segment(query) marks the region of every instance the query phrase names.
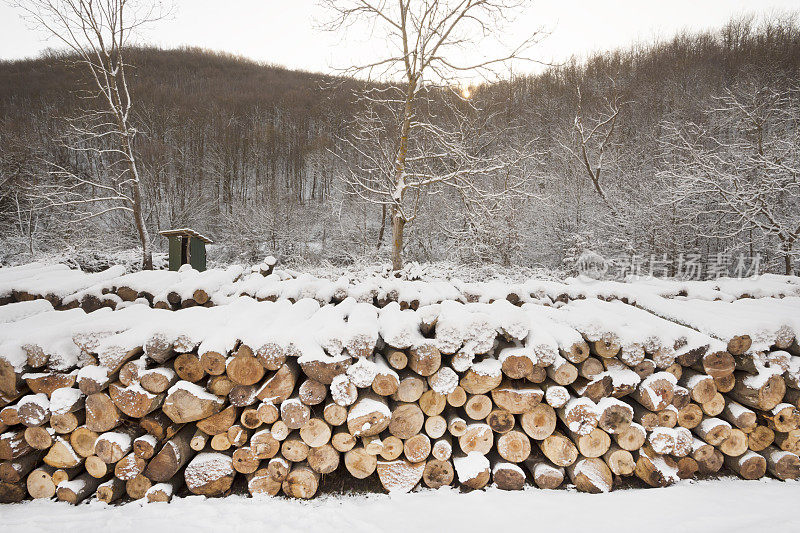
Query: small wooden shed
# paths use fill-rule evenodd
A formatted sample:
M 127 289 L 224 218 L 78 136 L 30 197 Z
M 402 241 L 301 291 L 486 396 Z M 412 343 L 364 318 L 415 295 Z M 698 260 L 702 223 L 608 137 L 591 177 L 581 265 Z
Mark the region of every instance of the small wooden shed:
M 169 241 L 169 270 L 176 271 L 184 264 L 189 264 L 195 269 L 203 272 L 206 268 L 206 254 L 205 245 L 214 243 L 210 238 L 188 228 L 177 229 L 161 231 L 160 234 L 167 237 Z

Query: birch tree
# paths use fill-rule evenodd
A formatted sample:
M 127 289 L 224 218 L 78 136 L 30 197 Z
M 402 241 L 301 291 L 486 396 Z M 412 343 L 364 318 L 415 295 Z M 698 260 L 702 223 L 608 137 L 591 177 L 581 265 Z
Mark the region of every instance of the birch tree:
M 152 269 L 152 249 L 144 214 L 144 190 L 135 150 L 136 129 L 132 123 L 133 96 L 129 88 L 127 76 L 126 52 L 132 32 L 142 25 L 163 15 L 163 7 L 158 1 L 118 0 L 29 0 L 16 3 L 35 25 L 46 30 L 62 44 L 90 76 L 93 89 L 87 99 L 91 104 L 89 109 L 70 123 L 72 136 L 68 147 L 98 160 L 100 171 L 90 174 L 54 164 L 51 173 L 55 180 L 39 188 L 38 195 L 45 201 L 48 208 L 67 207 L 78 214 L 72 221 L 79 222 L 110 213 L 121 211 L 129 214 L 142 248 L 142 269 Z
M 333 16 L 327 29 L 335 31 L 348 30 L 370 34 L 377 47 L 385 47 L 385 55 L 365 64 L 347 69 L 348 74 L 366 76 L 369 86 L 362 94 L 362 112 L 351 129 L 353 133 L 346 141 L 358 162 L 344 176 L 345 190 L 388 211 L 392 229 L 391 259 L 393 269 L 398 270 L 403 266 L 404 228 L 416 218 L 422 195 L 436 187 L 451 187 L 470 204 L 485 210 L 499 204 L 497 197 L 523 185 L 516 178 L 505 190 L 497 192 L 480 184 L 519 162 L 519 155 L 491 153 L 488 149 L 494 134 L 475 135 L 475 114 L 471 112 L 468 90 L 458 89 L 462 81 L 470 77 L 496 75 L 498 69 L 516 59 L 521 59 L 540 34 L 535 34 L 503 53 L 487 57 L 480 51 L 496 49 L 487 42 L 501 34 L 513 16 L 531 2 L 522 0 L 322 0 Z M 381 82 L 380 86 L 369 85 L 373 81 Z

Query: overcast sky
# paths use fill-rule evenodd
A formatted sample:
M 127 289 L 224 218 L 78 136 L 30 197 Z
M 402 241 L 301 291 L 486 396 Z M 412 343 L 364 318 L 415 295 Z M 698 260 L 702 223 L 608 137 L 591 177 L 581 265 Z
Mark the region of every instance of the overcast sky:
M 329 72 L 333 67 L 351 64 L 369 50 L 363 41 L 350 37 L 346 40 L 316 29 L 323 16 L 314 0 L 174 0 L 173 16 L 155 23 L 139 40 L 166 47 L 197 46 L 242 55 L 259 61 L 313 71 Z M 800 10 L 800 0 L 541 0 L 518 19 L 512 33 L 522 35 L 542 24 L 552 31 L 551 35 L 537 46 L 535 54 L 539 60 L 559 62 L 573 55 L 584 56 L 593 51 L 623 47 L 637 41 L 649 42 L 658 38 L 666 38 L 683 29 L 694 30 L 721 26 L 733 16 L 749 13 L 760 14 Z M 0 59 L 12 59 L 35 56 L 47 47 L 57 47 L 57 43 L 31 28 L 19 15 L 19 11 L 0 0 Z

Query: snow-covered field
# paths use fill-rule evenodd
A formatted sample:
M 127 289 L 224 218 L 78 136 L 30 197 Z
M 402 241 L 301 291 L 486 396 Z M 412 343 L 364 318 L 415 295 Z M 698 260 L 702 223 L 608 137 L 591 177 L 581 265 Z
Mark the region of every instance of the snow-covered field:
M 62 503 L 37 501 L 0 507 L 0 520 L 3 532 L 115 532 L 134 531 L 138 533 L 167 531 L 196 533 L 200 531 L 253 532 L 395 532 L 479 532 L 572 531 L 657 533 L 698 532 L 708 533 L 770 530 L 777 533 L 800 530 L 800 515 L 797 504 L 800 494 L 800 483 L 771 480 L 749 481 L 726 478 L 712 481 L 684 482 L 668 488 L 648 490 L 621 490 L 606 494 L 591 495 L 569 490 L 547 491 L 531 488 L 521 492 L 505 492 L 493 489 L 462 494 L 453 489 L 428 490 L 400 495 L 321 496 L 309 502 L 278 498 L 264 499 L 235 496 L 219 499 L 207 499 L 198 496 L 176 499 L 169 504 L 143 504 L 135 502 L 120 506 L 108 506 L 97 502 L 75 507 Z

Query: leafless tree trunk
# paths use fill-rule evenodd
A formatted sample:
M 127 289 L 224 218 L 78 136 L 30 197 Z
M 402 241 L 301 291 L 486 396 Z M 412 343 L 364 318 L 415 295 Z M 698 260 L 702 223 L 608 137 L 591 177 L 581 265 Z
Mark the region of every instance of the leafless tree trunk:
M 460 188 L 476 202 L 485 202 L 491 194 L 475 185 L 475 177 L 499 171 L 510 163 L 493 160 L 490 156 L 458 151 L 468 145 L 469 132 L 434 122 L 425 104 L 448 105 L 448 97 L 457 94 L 459 84 L 464 77 L 490 73 L 493 67 L 521 59 L 538 34 L 534 35 L 502 57 L 482 58 L 471 64 L 462 62 L 460 53 L 468 49 L 474 58 L 479 54 L 478 44 L 490 36 L 499 34 L 512 15 L 530 3 L 525 0 L 402 0 L 395 2 L 373 2 L 369 0 L 322 0 L 334 17 L 328 26 L 331 31 L 366 27 L 387 47 L 386 55 L 372 63 L 347 70 L 352 74 L 364 74 L 387 84 L 378 89 L 367 89 L 363 95 L 367 115 L 361 118 L 361 128 L 351 146 L 367 164 L 345 177 L 346 188 L 363 199 L 389 208 L 392 230 L 391 266 L 397 271 L 403 267 L 404 229 L 414 219 L 424 190 L 439 185 Z M 391 150 L 379 149 L 377 153 L 369 154 L 358 144 L 368 137 L 391 146 Z M 462 165 L 449 165 L 454 158 L 460 158 Z M 451 111 L 458 111 L 457 104 L 451 101 Z M 426 150 L 422 148 L 426 137 L 429 143 Z
M 82 209 L 76 222 L 115 211 L 129 212 L 142 250 L 142 269 L 152 269 L 151 243 L 143 211 L 144 193 L 134 147 L 134 139 L 137 132 L 131 123 L 132 97 L 126 76 L 125 52 L 131 32 L 143 24 L 160 17 L 163 12 L 160 2 L 129 0 L 26 0 L 17 3 L 35 24 L 47 30 L 68 48 L 86 68 L 98 92 L 94 96 L 95 107 L 71 125 L 81 141 L 72 145 L 70 149 L 84 151 L 99 158 L 104 167 L 101 175 L 95 177 L 83 176 L 62 166 L 56 166 L 53 175 L 59 178 L 57 184 L 41 189 L 40 194 L 49 207 L 72 206 Z

